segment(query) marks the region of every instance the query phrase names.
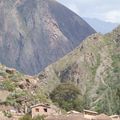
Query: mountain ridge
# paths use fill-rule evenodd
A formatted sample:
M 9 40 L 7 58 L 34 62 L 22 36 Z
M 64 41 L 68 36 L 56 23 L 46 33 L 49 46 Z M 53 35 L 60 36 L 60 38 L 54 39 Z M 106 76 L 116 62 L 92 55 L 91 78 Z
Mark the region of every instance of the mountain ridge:
M 49 0 L 28 0 L 20 0 L 14 1 L 16 0 L 13 0 L 9 1 L 1 1 L 0 6 L 0 13 L 1 17 L 0 22 L 0 57 L 0 62 L 3 64 L 7 65 L 9 67 L 13 67 L 22 72 L 28 74 L 32 74 L 32 75 L 36 74 L 48 65 L 54 62 L 65 55 L 67 53 L 71 51 L 85 38 L 91 34 L 95 33 L 95 32 L 84 20 L 68 9 L 66 8 L 62 5 L 55 1 Z

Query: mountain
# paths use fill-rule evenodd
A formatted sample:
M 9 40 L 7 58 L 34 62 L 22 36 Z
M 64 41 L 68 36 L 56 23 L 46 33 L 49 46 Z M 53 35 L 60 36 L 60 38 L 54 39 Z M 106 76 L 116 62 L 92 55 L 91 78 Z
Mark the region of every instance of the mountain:
M 103 35 L 97 33 L 90 36 L 85 40 L 74 50 L 61 59 L 55 63 L 50 65 L 46 68 L 39 74 L 39 78 L 41 82 L 41 86 L 48 92 L 52 91 L 56 86 L 62 83 L 70 82 L 76 85 L 80 89 L 81 93 L 84 98 L 86 104 L 85 107 L 87 109 L 91 109 L 100 112 L 110 114 L 120 114 L 120 62 L 120 26 L 114 30 L 110 33 Z
M 93 18 L 87 18 L 83 17 L 83 19 L 87 22 L 98 32 L 102 33 L 103 34 L 111 32 L 112 30 L 116 28 L 119 24 L 117 23 L 108 22 L 97 19 Z
M 54 62 L 65 55 L 67 53 L 74 49 L 75 47 L 79 45 L 80 42 L 88 36 L 94 33 L 96 31 L 81 18 L 71 11 L 56 1 L 54 0 L 0 0 L 0 54 L 0 62 L 3 64 L 7 65 L 8 67 L 12 67 L 24 73 L 32 75 L 37 73 L 39 72 L 48 65 Z

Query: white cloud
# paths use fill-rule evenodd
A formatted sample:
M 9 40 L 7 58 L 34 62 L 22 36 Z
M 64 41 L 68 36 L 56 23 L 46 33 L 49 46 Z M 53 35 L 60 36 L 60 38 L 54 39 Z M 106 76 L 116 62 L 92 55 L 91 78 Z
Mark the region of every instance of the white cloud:
M 108 21 L 116 23 L 120 22 L 120 11 L 118 10 L 119 11 L 116 10 L 112 10 L 114 11 L 110 11 L 106 13 L 105 14 L 105 20 Z
M 75 12 L 82 17 L 96 18 L 104 21 L 107 21 L 120 23 L 120 0 L 57 0 Z

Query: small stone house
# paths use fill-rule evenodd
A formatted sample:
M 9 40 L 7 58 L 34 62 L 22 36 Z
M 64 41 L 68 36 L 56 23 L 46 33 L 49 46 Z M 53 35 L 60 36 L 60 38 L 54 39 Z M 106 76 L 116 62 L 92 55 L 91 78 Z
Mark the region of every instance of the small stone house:
M 31 112 L 32 118 L 39 115 L 41 116 L 42 115 L 46 116 L 53 115 L 58 115 L 59 113 L 59 111 L 57 107 L 53 105 L 43 104 L 36 104 L 38 105 L 31 106 Z
M 91 120 L 93 120 L 96 116 L 97 114 L 98 116 L 98 113 L 94 111 L 88 110 L 84 110 L 84 118 Z

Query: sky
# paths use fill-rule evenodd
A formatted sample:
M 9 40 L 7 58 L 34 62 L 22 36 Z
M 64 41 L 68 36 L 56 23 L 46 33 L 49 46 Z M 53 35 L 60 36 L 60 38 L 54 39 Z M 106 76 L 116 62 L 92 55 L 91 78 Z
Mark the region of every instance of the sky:
M 73 11 L 82 17 L 95 18 L 105 21 L 110 22 L 116 23 L 120 23 L 120 0 L 57 0 L 61 3 L 72 10 Z

